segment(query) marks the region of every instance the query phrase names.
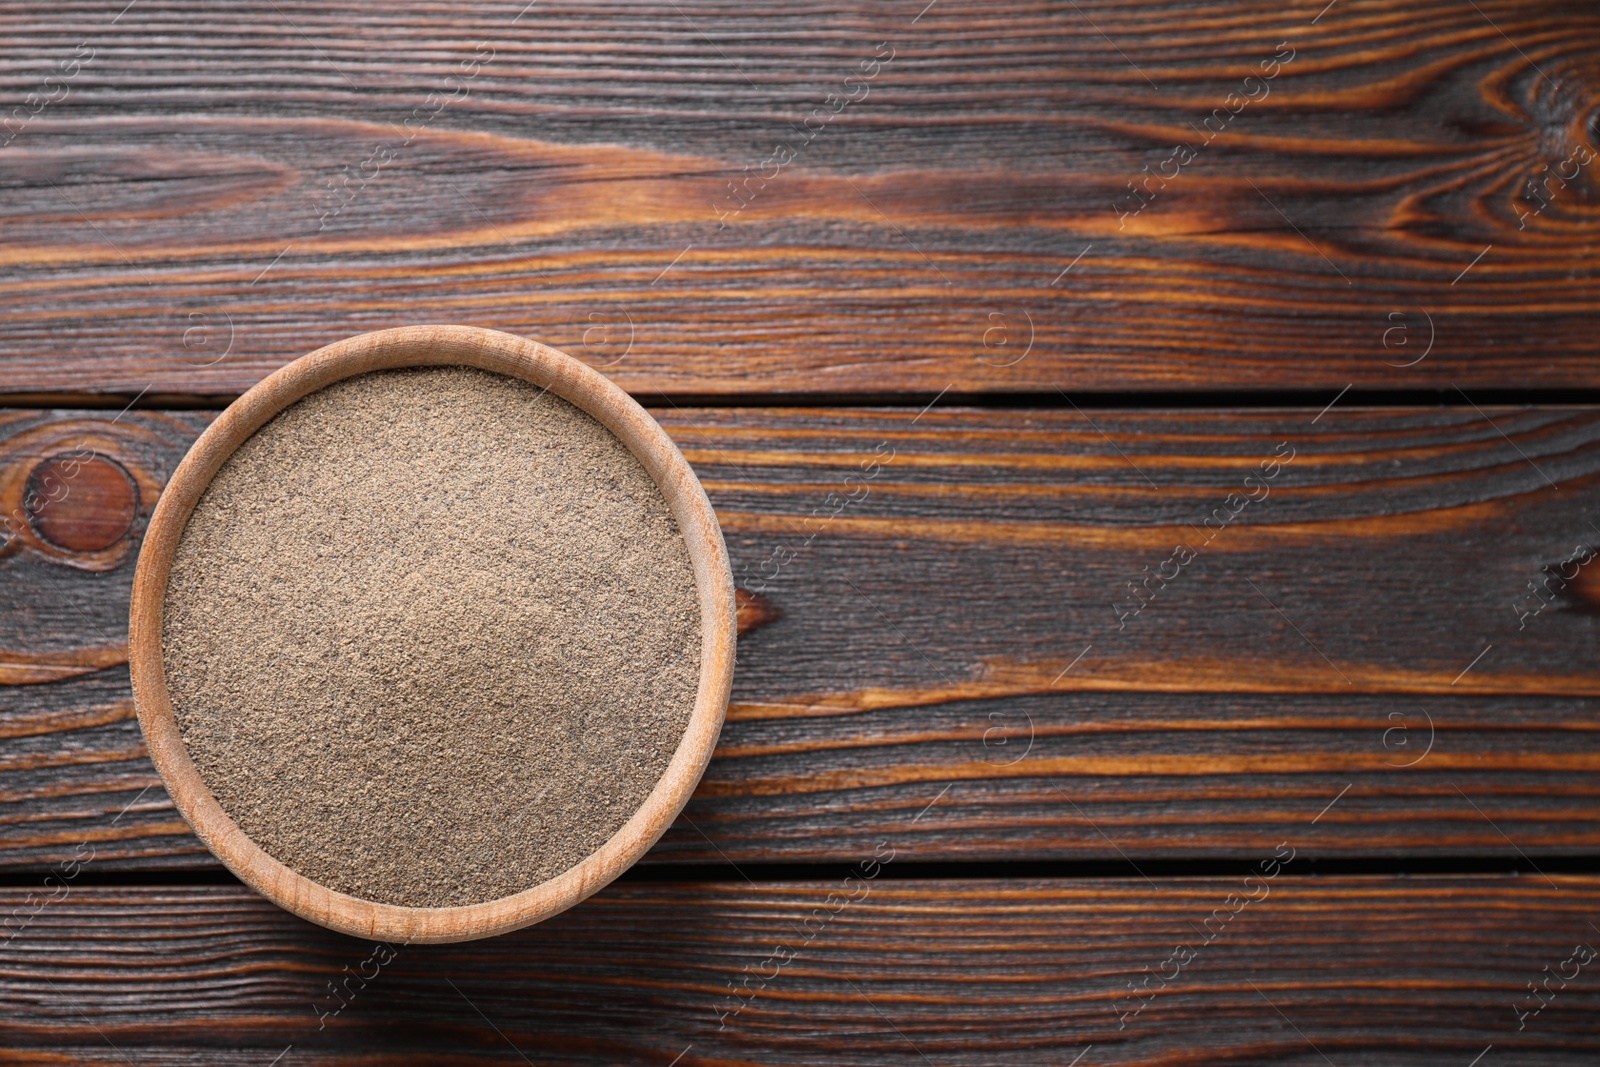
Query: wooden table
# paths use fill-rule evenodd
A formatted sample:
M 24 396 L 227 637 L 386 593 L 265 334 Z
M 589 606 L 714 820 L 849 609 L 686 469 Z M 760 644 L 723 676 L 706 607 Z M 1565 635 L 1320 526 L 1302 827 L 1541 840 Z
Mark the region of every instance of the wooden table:
M 763 11 L 717 0 L 628 5 L 214 5 L 9 5 L 3 40 L 0 502 L 11 532 L 0 560 L 0 1062 L 176 1064 L 1190 1064 L 1592 1064 L 1599 1058 L 1600 728 L 1598 351 L 1600 17 L 1593 5 L 1536 0 L 798 3 Z M 739 671 L 720 750 L 688 811 L 642 866 L 585 905 L 522 934 L 453 947 L 374 947 L 299 922 L 234 883 L 178 820 L 140 744 L 124 662 L 128 592 L 142 528 L 170 470 L 217 408 L 291 357 L 365 329 L 430 321 L 492 326 L 550 342 L 600 367 L 650 405 L 696 467 L 717 507 L 743 588 Z

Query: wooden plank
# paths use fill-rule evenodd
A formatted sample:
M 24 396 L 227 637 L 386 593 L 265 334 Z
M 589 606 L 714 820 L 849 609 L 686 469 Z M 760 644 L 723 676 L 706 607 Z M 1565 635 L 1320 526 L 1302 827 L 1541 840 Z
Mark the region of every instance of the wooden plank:
M 510 329 L 574 352 L 637 393 L 691 395 L 1098 390 L 1595 388 L 1596 263 L 1592 111 L 1600 17 L 1556 0 L 1394 0 L 1288 7 L 1265 0 L 1114 3 L 795 4 L 759 11 L 725 0 L 651 6 L 389 5 L 380 25 L 363 5 L 287 3 L 244 15 L 161 1 L 129 9 L 16 6 L 0 17 L 11 57 L 0 63 L 0 186 L 5 204 L 0 276 L 0 394 L 235 395 L 287 360 L 362 329 L 451 321 Z
M 454 946 L 375 946 L 305 924 L 239 887 L 70 888 L 0 949 L 0 1041 L 19 1062 L 228 1064 L 307 1063 L 809 1064 L 979 1065 L 1209 1063 L 1435 1065 L 1498 1064 L 1591 1064 L 1600 1050 L 1594 956 L 1600 883 L 1592 878 L 1445 877 L 1302 879 L 1186 879 L 1169 882 L 892 880 L 880 868 L 828 883 L 617 884 L 569 913 L 513 935 Z M 22 889 L 0 891 L 4 914 L 23 904 Z
M 1054 411 L 701 409 L 657 412 L 706 483 L 746 590 L 733 702 L 717 755 L 686 816 L 651 853 L 655 860 L 725 863 L 852 860 L 885 834 L 915 860 L 1247 856 L 1300 827 L 1316 855 L 1496 855 L 1522 866 L 1524 856 L 1593 854 L 1600 843 L 1596 570 L 1577 561 L 1600 542 L 1588 504 L 1600 465 L 1600 412 L 1590 409 L 1347 411 L 1078 413 Z M 27 529 L 0 562 L 0 671 L 0 863 L 43 866 L 93 847 L 98 865 L 191 865 L 206 858 L 158 787 L 133 718 L 122 645 L 136 537 L 90 553 L 56 550 Z M 142 516 L 206 414 L 11 411 L 0 417 L 0 513 L 11 514 L 36 463 L 91 445 L 139 485 Z M 95 492 L 69 482 L 52 530 L 105 521 Z M 1133 615 L 1128 583 L 1165 567 L 1177 542 L 1197 553 Z

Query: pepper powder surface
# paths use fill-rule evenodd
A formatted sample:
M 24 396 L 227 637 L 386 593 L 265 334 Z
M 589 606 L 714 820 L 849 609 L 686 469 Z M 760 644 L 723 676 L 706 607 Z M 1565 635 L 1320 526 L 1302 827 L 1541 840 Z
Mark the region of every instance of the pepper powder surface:
M 372 901 L 409 906 L 453 906 L 499 899 L 557 876 L 596 850 L 640 808 L 671 760 L 690 718 L 698 686 L 701 636 L 696 585 L 685 543 L 659 488 L 622 442 L 578 407 L 517 379 L 461 366 L 373 372 L 341 381 L 299 400 L 259 430 L 221 466 L 185 527 L 167 585 L 162 633 L 165 678 L 185 747 L 222 809 L 266 852 L 323 886 Z

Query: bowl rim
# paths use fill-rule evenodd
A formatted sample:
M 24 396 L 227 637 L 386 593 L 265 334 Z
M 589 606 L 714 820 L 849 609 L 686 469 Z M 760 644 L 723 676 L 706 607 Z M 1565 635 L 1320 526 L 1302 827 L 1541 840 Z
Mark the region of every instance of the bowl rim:
M 338 932 L 380 941 L 443 943 L 491 936 L 527 926 L 569 908 L 607 885 L 648 851 L 683 809 L 709 762 L 724 720 L 731 686 L 736 638 L 736 603 L 731 569 L 718 520 L 698 478 L 666 432 L 634 399 L 598 371 L 556 349 L 508 333 L 472 327 L 435 325 L 378 330 L 329 344 L 283 366 L 236 399 L 196 440 L 163 489 L 147 526 L 135 573 L 129 615 L 129 660 L 137 717 L 152 759 L 181 816 L 220 861 L 246 884 L 289 912 Z M 172 562 L 188 518 L 219 468 L 249 436 L 294 402 L 337 381 L 372 371 L 410 367 L 464 365 L 508 375 L 548 390 L 590 414 L 629 448 L 662 491 L 688 547 L 698 592 L 702 632 L 701 671 L 694 709 L 668 767 L 640 808 L 609 840 L 572 868 L 536 886 L 497 900 L 450 907 L 415 907 L 374 902 L 335 891 L 307 878 L 264 851 L 227 815 L 202 779 L 184 746 L 167 690 L 162 654 L 163 605 Z

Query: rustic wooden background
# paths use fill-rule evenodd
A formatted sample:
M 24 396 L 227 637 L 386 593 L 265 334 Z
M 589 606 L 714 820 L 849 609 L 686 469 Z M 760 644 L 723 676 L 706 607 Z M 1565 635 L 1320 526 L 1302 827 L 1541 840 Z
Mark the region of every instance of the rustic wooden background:
M 119 0 L 4 7 L 0 21 L 0 836 L 0 1062 L 175 1064 L 1162 1064 L 1593 1064 L 1600 1055 L 1599 569 L 1600 302 L 1600 9 L 1552 0 L 1151 0 L 800 2 L 769 11 L 715 0 L 627 4 L 235 5 Z M 520 935 L 453 947 L 376 947 L 302 924 L 238 886 L 185 829 L 143 753 L 125 667 L 127 597 L 144 522 L 174 464 L 217 409 L 287 359 L 365 329 L 434 321 L 496 327 L 550 342 L 604 370 L 650 405 L 700 473 L 723 522 L 742 588 L 739 674 L 720 750 L 688 811 L 642 866 L 587 904 Z

